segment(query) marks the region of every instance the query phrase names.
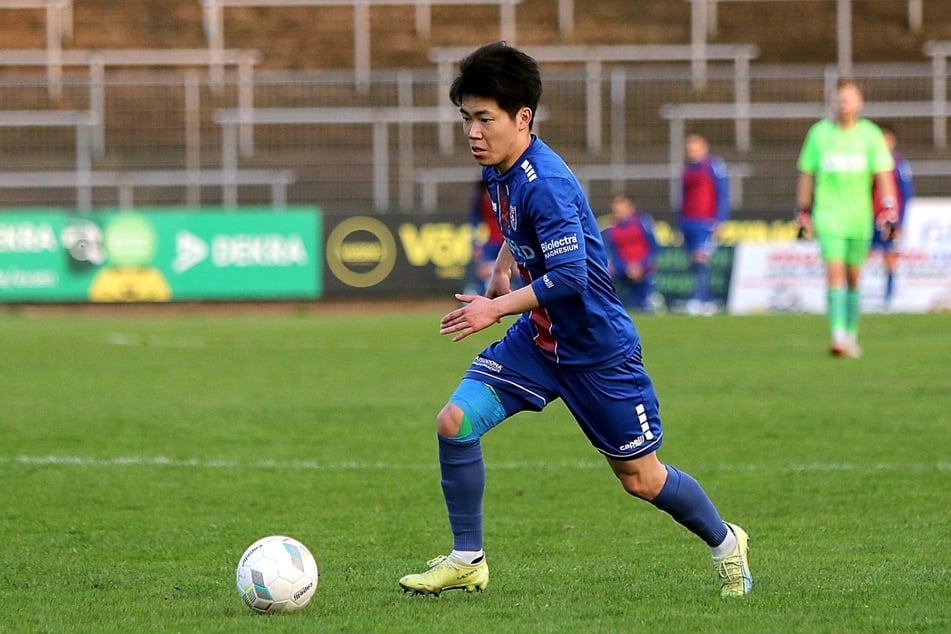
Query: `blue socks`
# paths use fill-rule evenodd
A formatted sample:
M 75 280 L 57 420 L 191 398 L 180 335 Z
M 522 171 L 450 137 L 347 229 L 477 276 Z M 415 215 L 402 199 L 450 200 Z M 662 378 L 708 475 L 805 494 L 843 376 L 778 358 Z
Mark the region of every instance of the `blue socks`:
M 449 520 L 454 539 L 452 548 L 459 551 L 478 551 L 482 549 L 483 531 L 482 503 L 485 486 L 485 471 L 480 441 L 461 441 L 445 438 L 437 434 L 442 488 L 447 508 Z
M 657 508 L 671 515 L 674 519 L 700 538 L 712 548 L 718 546 L 726 539 L 728 529 L 708 496 L 696 480 L 689 475 L 667 464 L 668 477 L 661 491 L 651 502 Z
M 709 264 L 701 262 L 690 262 L 690 268 L 693 278 L 693 291 L 690 298 L 704 302 L 709 301 L 711 290 L 711 273 Z
M 480 441 L 460 441 L 437 436 L 442 487 L 453 537 L 453 549 L 457 551 L 480 551 L 483 546 L 483 521 L 482 504 L 485 487 L 485 471 Z M 713 548 L 723 543 L 727 536 L 728 529 L 708 496 L 695 479 L 667 464 L 668 477 L 661 491 L 651 502 L 657 508 L 667 513 Z

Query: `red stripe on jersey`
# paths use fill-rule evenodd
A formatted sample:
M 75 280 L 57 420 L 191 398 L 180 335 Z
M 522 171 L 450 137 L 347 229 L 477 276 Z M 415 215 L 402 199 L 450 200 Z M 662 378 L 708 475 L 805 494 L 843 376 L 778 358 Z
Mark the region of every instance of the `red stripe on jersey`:
M 557 358 L 557 342 L 551 332 L 552 323 L 547 310 L 543 307 L 533 309 L 530 313 L 530 320 L 534 324 L 536 332 L 534 339 L 536 346 L 554 359 Z M 531 274 L 522 264 L 518 264 L 518 268 L 521 276 L 525 284 L 529 285 L 532 283 Z

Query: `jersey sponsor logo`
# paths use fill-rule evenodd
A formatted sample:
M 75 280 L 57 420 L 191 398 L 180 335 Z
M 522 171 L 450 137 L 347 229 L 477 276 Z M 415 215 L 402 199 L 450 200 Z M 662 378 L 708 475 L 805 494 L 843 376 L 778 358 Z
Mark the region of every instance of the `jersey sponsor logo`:
M 856 154 L 832 154 L 823 157 L 821 163 L 823 171 L 834 172 L 863 173 L 868 171 L 868 163 L 867 159 L 864 155 Z
M 578 238 L 576 234 L 570 234 L 557 239 L 550 240 L 540 244 L 543 255 L 547 258 L 566 253 L 578 250 L 580 247 Z

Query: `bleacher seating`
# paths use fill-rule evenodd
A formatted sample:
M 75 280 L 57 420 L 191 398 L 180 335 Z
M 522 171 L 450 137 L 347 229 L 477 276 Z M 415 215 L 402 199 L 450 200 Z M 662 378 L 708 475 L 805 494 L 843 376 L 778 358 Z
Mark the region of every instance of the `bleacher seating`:
M 479 42 L 464 18 L 481 9 L 482 23 L 497 10 L 499 31 L 540 60 L 546 80 L 544 136 L 566 155 L 582 181 L 605 200 L 605 182 L 612 190 L 633 188 L 646 207 L 663 208 L 674 202 L 682 136 L 689 124 L 704 132 L 734 168 L 737 206 L 758 208 L 787 207 L 795 176 L 794 157 L 808 123 L 825 114 L 835 44 L 828 43 L 823 64 L 777 60 L 775 42 L 758 39 L 755 19 L 722 30 L 736 45 L 706 33 L 702 50 L 690 41 L 692 0 L 676 3 L 657 1 L 653 12 L 641 11 L 625 0 L 464 0 L 168 0 L 168 15 L 192 16 L 180 25 L 181 39 L 166 37 L 158 49 L 142 46 L 162 38 L 125 37 L 128 49 L 116 45 L 123 21 L 102 24 L 72 0 L 0 1 L 0 9 L 23 5 L 58 13 L 46 22 L 59 37 L 45 48 L 0 47 L 0 109 L 15 114 L 85 112 L 72 141 L 63 135 L 25 139 L 22 125 L 0 127 L 0 187 L 15 195 L 18 173 L 21 185 L 49 177 L 44 200 L 86 208 L 110 202 L 109 190 L 123 202 L 146 202 L 156 186 L 192 205 L 198 187 L 219 187 L 222 205 L 236 206 L 242 185 L 271 185 L 270 203 L 316 202 L 327 210 L 460 209 L 468 204 L 471 161 L 453 147 L 459 141 L 458 115 L 445 97 L 456 61 Z M 882 14 L 912 31 L 918 47 L 895 48 L 895 60 L 906 65 L 895 72 L 857 62 L 852 70 L 867 89 L 867 115 L 901 121 L 901 147 L 926 181 L 919 191 L 951 195 L 944 179 L 947 111 L 947 17 L 932 2 L 908 1 L 908 15 Z M 292 32 L 315 27 L 291 11 L 323 6 L 349 11 L 332 23 L 321 21 L 319 42 Z M 269 20 L 288 26 L 279 40 L 249 42 L 240 36 L 258 26 L 266 33 Z M 868 55 L 868 15 L 854 14 L 855 54 Z M 354 52 L 352 63 L 327 67 L 326 59 L 339 59 L 340 41 Z M 76 177 L 55 176 L 75 153 Z M 224 6 L 235 8 L 228 12 L 229 45 L 250 48 L 224 49 Z M 705 0 L 706 8 L 735 3 L 731 16 L 745 0 Z M 241 202 L 268 199 L 252 187 L 246 187 Z M 533 20 L 514 21 L 516 4 L 533 13 Z M 72 29 L 81 48 L 62 48 Z M 364 20 L 377 5 L 388 20 Z M 794 37 L 805 41 L 812 24 L 804 24 Z M 75 185 L 76 199 L 61 197 Z M 96 43 L 95 28 L 109 33 Z M 818 57 L 813 45 L 804 55 Z
M 261 185 L 269 186 L 271 208 L 279 210 L 287 207 L 287 187 L 294 182 L 295 176 L 292 170 L 236 170 L 229 172 L 218 170 L 199 169 L 195 170 L 77 170 L 73 171 L 51 170 L 0 172 L 0 189 L 10 190 L 36 188 L 68 189 L 77 191 L 75 206 L 79 211 L 90 211 L 92 207 L 92 188 L 108 188 L 116 190 L 118 207 L 132 209 L 135 204 L 134 190 L 138 187 L 161 187 L 181 190 L 184 195 L 182 203 L 190 207 L 198 207 L 202 205 L 201 188 L 205 186 L 215 186 L 223 189 Z M 222 204 L 229 208 L 237 207 L 237 194 L 234 190 L 231 205 Z
M 45 46 L 43 53 L 46 62 L 50 91 L 58 95 L 59 81 L 62 73 L 60 61 L 64 39 L 72 36 L 73 20 L 73 11 L 72 0 L 3 0 L 0 4 L 0 9 L 45 9 L 46 30 Z
M 342 6 L 351 7 L 353 14 L 353 40 L 355 79 L 359 90 L 366 90 L 370 80 L 371 62 L 371 35 L 370 10 L 372 6 L 412 6 L 415 10 L 415 28 L 418 38 L 428 38 L 431 31 L 431 9 L 433 5 L 453 5 L 460 6 L 486 4 L 499 6 L 499 39 L 514 42 L 517 38 L 515 8 L 523 0 L 202 0 L 204 11 L 204 24 L 210 51 L 222 51 L 225 45 L 224 28 L 224 10 L 228 7 L 285 7 L 292 6 L 319 7 Z
M 666 62 L 690 62 L 694 87 L 702 87 L 706 81 L 706 62 L 728 61 L 733 63 L 734 83 L 734 98 L 739 104 L 749 100 L 749 64 L 759 53 L 758 46 L 746 44 L 720 44 L 707 47 L 704 54 L 702 69 L 698 69 L 696 51 L 688 44 L 630 44 L 625 45 L 562 45 L 528 46 L 523 49 L 541 64 L 582 64 L 584 69 L 585 93 L 585 112 L 587 147 L 590 152 L 597 153 L 602 150 L 602 86 L 604 65 L 621 63 L 632 64 L 658 64 Z M 447 94 L 453 75 L 453 66 L 470 50 L 462 47 L 441 47 L 431 49 L 429 57 L 437 66 L 440 94 Z M 440 131 L 440 149 L 447 154 L 452 148 L 452 132 L 444 127 Z
M 691 43 L 698 51 L 698 55 L 707 45 L 707 36 L 716 34 L 718 21 L 718 4 L 753 2 L 762 3 L 797 3 L 808 2 L 813 3 L 817 0 L 685 0 L 691 4 Z M 828 0 L 836 2 L 836 33 L 837 65 L 841 73 L 849 75 L 852 71 L 853 54 L 852 47 L 852 0 Z M 923 22 L 923 0 L 907 0 L 908 28 L 916 33 L 921 30 Z

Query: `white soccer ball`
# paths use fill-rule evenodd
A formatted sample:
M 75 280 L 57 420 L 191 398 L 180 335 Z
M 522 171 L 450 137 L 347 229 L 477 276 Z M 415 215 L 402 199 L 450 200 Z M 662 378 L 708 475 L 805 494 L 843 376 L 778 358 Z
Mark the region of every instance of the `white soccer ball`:
M 292 612 L 302 608 L 313 598 L 318 582 L 318 569 L 315 559 L 307 547 L 297 540 L 286 536 L 275 535 L 262 538 L 249 546 L 240 559 L 236 571 L 237 590 L 243 601 L 254 611 L 264 613 Z

